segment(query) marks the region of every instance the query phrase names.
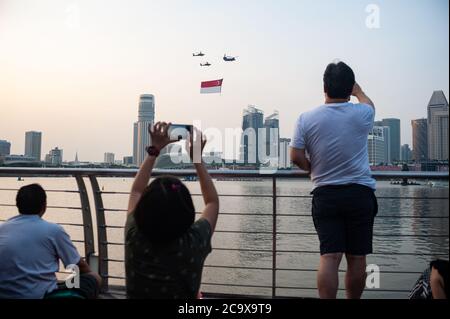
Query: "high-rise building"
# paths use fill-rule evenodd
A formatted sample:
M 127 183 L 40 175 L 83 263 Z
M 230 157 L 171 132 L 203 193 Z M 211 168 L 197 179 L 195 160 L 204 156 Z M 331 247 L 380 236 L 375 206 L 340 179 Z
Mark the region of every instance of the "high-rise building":
M 39 161 L 41 160 L 41 152 L 42 134 L 41 132 L 31 131 L 25 133 L 25 156 L 32 157 Z
M 150 136 L 148 131 L 148 127 L 154 123 L 155 99 L 153 95 L 149 94 L 144 94 L 140 96 L 138 114 L 138 121 L 134 124 L 133 129 L 134 127 L 133 135 L 134 139 L 133 144 L 133 153 L 134 161 L 136 165 L 140 166 L 144 160 L 147 153 L 145 149 L 150 143 Z
M 291 139 L 287 138 L 280 138 L 279 141 L 279 151 L 280 149 L 279 158 L 279 168 L 282 169 L 288 169 L 292 167 L 292 163 L 290 157 L 290 145 Z
M 137 143 L 138 139 L 138 123 L 136 122 L 134 123 L 133 124 L 133 164 L 137 165 L 137 151 L 138 147 Z
M 443 92 L 444 91 L 434 91 L 428 105 L 428 158 L 431 160 L 448 160 L 448 155 L 449 127 L 448 123 L 449 111 L 449 107 L 448 102 Z
M 401 148 L 401 158 L 402 162 L 410 162 L 408 161 L 412 160 L 412 152 L 408 144 L 403 144 Z
M 374 126 L 383 128 L 383 137 L 385 145 L 384 146 L 384 152 L 385 156 L 383 162 L 383 163 L 388 164 L 392 163 L 391 148 L 391 136 L 390 127 L 383 124 L 383 121 L 374 121 Z
M 369 161 L 370 165 L 374 165 L 385 164 L 386 154 L 386 146 L 384 134 L 385 130 L 383 126 L 374 126 L 371 132 L 369 132 L 368 139 L 368 145 Z
M 0 156 L 5 155 L 10 155 L 10 151 L 11 145 L 8 141 L 4 140 L 0 140 Z
M 115 154 L 113 153 L 107 152 L 105 153 L 104 154 L 104 163 L 111 165 L 115 163 L 114 158 L 115 158 Z
M 412 159 L 418 163 L 425 162 L 428 160 L 428 128 L 427 119 L 417 119 L 411 121 L 412 129 L 412 136 L 413 144 L 412 155 Z
M 390 151 L 390 161 L 388 162 L 393 162 L 398 161 L 402 158 L 400 158 L 401 138 L 400 123 L 400 119 L 392 118 L 388 118 L 386 119 L 382 119 L 381 124 L 382 122 L 382 126 L 388 126 L 389 128 Z
M 133 156 L 124 156 L 123 159 L 123 164 L 127 166 L 132 165 L 134 164 L 133 160 Z
M 62 164 L 63 160 L 63 150 L 58 148 L 58 147 L 53 148 L 55 149 L 51 149 L 49 153 L 45 155 L 45 162 L 52 165 L 59 166 Z
M 263 128 L 263 111 L 259 110 L 254 106 L 249 106 L 244 109 L 243 115 L 243 119 L 242 128 L 243 132 L 241 140 L 241 151 L 240 153 L 241 161 L 247 164 L 254 164 L 258 166 L 260 162 L 259 161 L 258 151 L 259 147 L 259 140 L 258 136 L 259 134 L 259 130 Z
M 279 116 L 278 111 L 274 111 L 274 113 L 269 116 L 265 118 L 264 125 L 265 133 L 265 154 L 267 157 L 270 156 L 277 158 L 279 157 L 279 138 L 280 140 L 279 133 Z

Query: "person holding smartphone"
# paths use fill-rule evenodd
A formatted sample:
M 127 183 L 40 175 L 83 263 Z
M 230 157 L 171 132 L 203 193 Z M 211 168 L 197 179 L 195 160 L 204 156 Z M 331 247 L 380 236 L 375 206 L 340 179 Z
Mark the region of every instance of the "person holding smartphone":
M 205 206 L 199 219 L 195 221 L 196 212 L 189 189 L 177 177 L 165 176 L 156 178 L 149 184 L 153 167 L 160 151 L 166 146 L 175 141 L 171 140 L 168 133 L 171 123 L 159 122 L 149 128 L 152 144 L 147 149 L 148 155 L 138 171 L 131 189 L 128 206 L 128 214 L 125 229 L 125 253 L 126 289 L 128 298 L 175 299 L 193 299 L 198 296 L 204 262 L 211 250 L 211 239 L 218 219 L 219 203 L 218 194 L 211 178 L 201 160 L 194 162 L 200 184 Z M 194 129 L 186 141 L 186 147 L 191 158 L 201 157 L 206 141 L 198 130 Z M 194 157 L 194 151 L 201 152 Z

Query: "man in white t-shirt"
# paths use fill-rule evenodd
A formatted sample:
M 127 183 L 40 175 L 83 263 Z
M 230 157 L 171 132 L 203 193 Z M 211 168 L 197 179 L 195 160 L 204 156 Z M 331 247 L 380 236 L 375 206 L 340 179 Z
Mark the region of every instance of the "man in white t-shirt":
M 46 194 L 43 188 L 36 183 L 22 187 L 17 193 L 16 202 L 20 214 L 11 218 L 4 223 L 0 225 L 0 299 L 31 299 L 52 298 L 58 291 L 70 289 L 66 287 L 58 287 L 57 280 L 55 273 L 59 271 L 59 260 L 61 260 L 65 267 L 72 265 L 77 265 L 80 272 L 80 287 L 69 291 L 82 298 L 95 298 L 98 293 L 101 280 L 97 273 L 92 272 L 88 264 L 80 257 L 69 236 L 60 225 L 54 224 L 41 219 L 46 210 Z
M 356 82 L 352 69 L 343 62 L 328 64 L 324 76 L 325 104 L 300 115 L 297 121 L 291 147 L 291 160 L 302 169 L 310 172 L 313 185 L 312 217 L 319 238 L 321 255 L 317 281 L 320 298 L 336 298 L 338 287 L 338 269 L 344 253 L 347 260 L 347 271 L 345 281 L 347 298 L 360 298 L 365 287 L 366 269 L 366 255 L 372 253 L 373 224 L 378 207 L 375 195 L 375 181 L 371 175 L 368 157 L 368 135 L 373 126 L 375 111 L 374 103 L 367 96 Z M 349 101 L 352 95 L 358 99 L 359 103 L 355 104 Z

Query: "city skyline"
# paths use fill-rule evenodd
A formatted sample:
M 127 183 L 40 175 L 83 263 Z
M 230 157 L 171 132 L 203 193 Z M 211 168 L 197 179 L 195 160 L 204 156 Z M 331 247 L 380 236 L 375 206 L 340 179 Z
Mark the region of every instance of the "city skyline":
M 402 121 L 401 144 L 412 145 L 411 120 L 427 116 L 426 106 L 431 91 L 444 89 L 445 96 L 449 95 L 448 5 L 448 1 L 379 1 L 381 28 L 368 28 L 366 6 L 372 2 L 349 0 L 338 4 L 334 1 L 248 1 L 240 5 L 239 13 L 229 3 L 186 3 L 182 1 L 164 2 L 136 2 L 125 7 L 118 1 L 46 1 L 39 3 L 22 0 L 0 0 L 0 40 L 3 45 L 0 54 L 0 138 L 11 142 L 11 154 L 21 154 L 24 148 L 23 133 L 31 129 L 44 132 L 42 150 L 48 150 L 58 144 L 63 148 L 67 159 L 73 159 L 77 150 L 81 159 L 100 162 L 106 149 L 120 157 L 133 155 L 131 123 L 135 122 L 136 97 L 147 92 L 153 93 L 159 102 L 155 119 L 183 123 L 202 120 L 205 128 L 215 127 L 223 131 L 226 127 L 239 128 L 241 109 L 250 103 L 266 110 L 280 110 L 280 136 L 290 137 L 299 114 L 323 103 L 322 76 L 326 65 L 337 58 L 346 62 L 354 69 L 358 81 L 377 106 L 377 118 L 398 118 Z M 197 90 L 201 81 L 224 77 L 222 95 L 201 96 Z M 199 67 L 191 52 L 203 51 L 213 65 L 207 69 Z M 236 63 L 226 64 L 218 62 L 224 53 L 240 56 Z M 228 17 L 233 17 L 234 24 L 229 24 Z

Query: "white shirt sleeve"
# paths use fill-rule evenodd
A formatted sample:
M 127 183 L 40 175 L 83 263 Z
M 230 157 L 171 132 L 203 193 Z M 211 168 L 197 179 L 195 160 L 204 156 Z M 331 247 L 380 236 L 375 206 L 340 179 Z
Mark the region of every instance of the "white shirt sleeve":
M 296 122 L 294 130 L 294 134 L 292 139 L 291 146 L 292 148 L 301 149 L 305 149 L 306 145 L 305 146 L 305 142 L 304 123 L 302 115 L 301 115 Z
M 76 248 L 73 244 L 69 236 L 66 232 L 60 225 L 56 225 L 53 237 L 53 243 L 56 253 L 57 257 L 62 261 L 65 267 L 72 264 L 78 264 L 81 258 Z

